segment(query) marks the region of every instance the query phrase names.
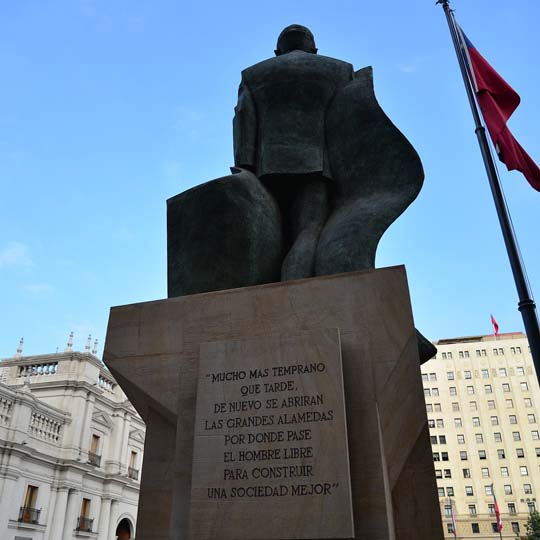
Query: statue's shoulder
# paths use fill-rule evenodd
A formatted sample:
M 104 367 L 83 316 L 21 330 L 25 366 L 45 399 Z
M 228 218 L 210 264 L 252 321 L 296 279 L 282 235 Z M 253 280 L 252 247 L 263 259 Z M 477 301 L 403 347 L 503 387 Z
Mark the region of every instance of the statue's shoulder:
M 242 75 L 243 80 L 247 81 L 259 79 L 273 72 L 277 72 L 283 69 L 295 68 L 299 70 L 306 69 L 317 69 L 323 71 L 330 71 L 342 74 L 346 76 L 354 72 L 352 64 L 341 60 L 326 56 L 317 54 L 312 54 L 301 51 L 294 51 L 290 53 L 270 58 L 257 63 L 243 70 Z

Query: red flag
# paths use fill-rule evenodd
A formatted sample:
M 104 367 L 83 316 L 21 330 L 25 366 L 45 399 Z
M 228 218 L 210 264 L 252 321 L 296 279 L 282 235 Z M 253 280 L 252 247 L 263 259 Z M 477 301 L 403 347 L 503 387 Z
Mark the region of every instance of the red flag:
M 492 314 L 491 317 L 491 321 L 493 328 L 495 337 L 496 336 L 498 336 L 499 330 L 499 326 Z
M 520 103 L 520 97 L 480 54 L 458 25 L 458 33 L 463 53 L 483 117 L 500 160 L 506 164 L 508 171 L 517 170 L 523 173 L 530 184 L 535 190 L 540 191 L 540 168 L 524 150 L 508 129 L 507 122 Z
M 496 524 L 497 528 L 497 532 L 498 532 L 502 531 L 503 525 L 497 500 L 493 488 L 493 484 L 491 486 L 492 488 L 492 492 L 495 506 Z

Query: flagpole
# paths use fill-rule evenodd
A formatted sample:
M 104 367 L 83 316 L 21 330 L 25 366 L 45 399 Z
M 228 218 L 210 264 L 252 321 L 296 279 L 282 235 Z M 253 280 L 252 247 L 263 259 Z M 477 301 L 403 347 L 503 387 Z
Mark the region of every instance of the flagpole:
M 449 4 L 449 0 L 437 0 L 436 4 L 441 4 L 445 13 L 470 105 L 475 124 L 475 129 L 488 178 L 505 244 L 519 299 L 518 308 L 521 313 L 538 381 L 540 382 L 540 327 L 536 307 L 527 278 L 511 220 L 493 158 L 490 151 L 485 129 L 483 125 L 461 51 L 457 34 L 455 18 Z

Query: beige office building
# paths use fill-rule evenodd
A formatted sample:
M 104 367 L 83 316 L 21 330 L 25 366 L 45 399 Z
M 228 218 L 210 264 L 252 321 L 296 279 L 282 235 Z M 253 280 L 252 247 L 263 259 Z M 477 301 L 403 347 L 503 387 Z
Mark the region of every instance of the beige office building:
M 445 536 L 452 539 L 452 508 L 457 528 L 457 539 L 498 538 L 493 492 L 497 499 L 503 524 L 502 537 L 512 539 L 526 532 L 525 527 L 530 511 L 538 508 L 537 498 L 540 494 L 540 393 L 526 336 L 521 333 L 508 333 L 497 336 L 475 336 L 440 340 L 436 343 L 438 355 L 421 368 Z

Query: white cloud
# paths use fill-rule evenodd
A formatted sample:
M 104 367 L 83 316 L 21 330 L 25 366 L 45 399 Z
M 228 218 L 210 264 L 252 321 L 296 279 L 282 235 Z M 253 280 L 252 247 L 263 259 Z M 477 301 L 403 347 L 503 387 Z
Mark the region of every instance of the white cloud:
M 398 64 L 397 66 L 400 71 L 406 73 L 412 73 L 418 71 L 418 67 L 417 64 L 411 63 L 407 64 Z
M 13 241 L 8 243 L 6 247 L 0 250 L 0 268 L 12 266 L 32 266 L 33 264 L 29 251 L 26 245 L 20 242 Z
M 23 286 L 24 291 L 30 294 L 35 295 L 49 294 L 55 291 L 52 285 L 45 283 L 34 283 L 32 284 L 27 284 Z

